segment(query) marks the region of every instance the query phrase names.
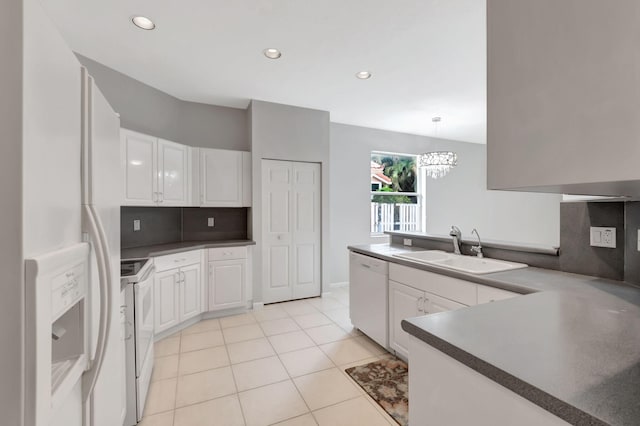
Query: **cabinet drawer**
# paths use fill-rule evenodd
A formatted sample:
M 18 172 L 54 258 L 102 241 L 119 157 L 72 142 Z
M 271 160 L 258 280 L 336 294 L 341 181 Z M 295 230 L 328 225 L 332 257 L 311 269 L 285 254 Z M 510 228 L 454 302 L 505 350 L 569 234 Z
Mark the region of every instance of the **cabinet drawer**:
M 487 303 L 519 296 L 520 294 L 496 288 L 482 285 L 478 285 L 478 304 Z
M 215 248 L 209 249 L 208 256 L 209 261 L 229 260 L 242 259 L 247 259 L 247 248 L 243 246 L 239 247 L 225 247 Z
M 476 305 L 477 301 L 477 284 L 439 274 L 395 264 L 391 263 L 389 267 L 389 279 L 393 280 L 423 291 L 435 294 L 450 300 L 455 301 L 468 306 Z
M 196 250 L 187 252 L 155 257 L 154 260 L 154 264 L 158 272 L 190 265 L 201 262 L 201 250 Z

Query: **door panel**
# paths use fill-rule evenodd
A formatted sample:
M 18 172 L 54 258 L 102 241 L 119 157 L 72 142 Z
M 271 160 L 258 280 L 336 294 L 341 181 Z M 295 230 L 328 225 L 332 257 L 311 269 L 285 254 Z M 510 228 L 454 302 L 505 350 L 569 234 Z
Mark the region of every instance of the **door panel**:
M 180 287 L 181 289 L 181 295 L 180 302 L 181 306 L 180 313 L 180 323 L 201 313 L 201 267 L 199 263 L 195 265 L 188 266 L 180 269 L 182 280 Z
M 179 323 L 179 305 L 178 283 L 179 270 L 175 269 L 155 274 L 154 295 L 155 304 L 154 308 L 155 314 L 155 332 L 157 333 L 170 328 Z
M 263 160 L 262 166 L 263 188 L 263 239 L 264 243 L 263 260 L 263 294 L 266 303 L 316 296 L 320 296 L 321 278 L 321 214 L 320 194 L 321 170 L 319 164 L 282 161 Z
M 297 273 L 296 281 L 297 285 L 308 285 L 314 283 L 315 273 L 315 244 L 301 244 L 296 247 L 296 259 L 297 263 L 296 267 Z
M 401 327 L 401 320 L 425 314 L 419 310 L 419 305 L 424 303 L 424 292 L 402 284 L 393 281 L 389 281 L 389 329 L 390 347 L 406 358 L 408 357 L 408 350 L 409 336 Z
M 246 281 L 246 260 L 231 260 L 229 261 L 217 261 L 209 263 L 209 309 L 211 310 L 232 308 L 243 305 L 245 299 L 244 292 Z
M 241 207 L 243 199 L 242 194 L 242 152 L 237 151 L 210 149 L 206 149 L 200 148 L 201 197 L 200 205 L 204 206 L 219 207 Z
M 269 248 L 268 268 L 270 288 L 290 288 L 289 272 L 290 268 L 289 263 L 290 253 L 289 246 L 273 246 Z
M 156 205 L 157 181 L 157 165 L 155 160 L 157 157 L 157 139 L 149 136 L 123 129 L 121 132 L 122 156 L 123 165 L 125 172 L 125 196 L 124 205 Z
M 292 163 L 294 181 L 292 185 L 292 190 L 296 201 L 292 215 L 294 222 L 293 245 L 297 248 L 294 252 L 295 259 L 293 263 L 294 268 L 293 275 L 293 299 L 319 296 L 321 291 L 321 171 L 320 164 L 312 163 Z
M 188 202 L 188 147 L 165 140 L 158 140 L 158 169 L 159 181 L 160 205 L 169 205 L 186 206 Z
M 262 169 L 263 191 L 262 195 L 263 213 L 262 217 L 263 237 L 263 260 L 262 264 L 263 280 L 263 296 L 266 303 L 290 300 L 293 293 L 291 284 L 292 270 L 292 256 L 291 252 L 292 234 L 291 214 L 292 210 L 291 197 L 291 163 L 282 161 L 263 160 Z

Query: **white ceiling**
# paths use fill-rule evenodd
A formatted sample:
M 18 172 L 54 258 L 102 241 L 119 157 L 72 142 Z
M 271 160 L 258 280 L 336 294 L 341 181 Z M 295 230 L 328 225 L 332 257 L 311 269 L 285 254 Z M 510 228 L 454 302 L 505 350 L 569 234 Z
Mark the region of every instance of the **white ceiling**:
M 485 2 L 481 0 L 190 0 L 90 0 L 41 0 L 73 50 L 183 100 L 245 108 L 250 98 L 331 111 L 331 121 L 403 132 L 434 136 L 436 130 L 430 118 L 441 115 L 437 137 L 480 143 L 486 141 L 486 61 Z M 144 31 L 132 26 L 130 17 L 139 13 L 156 21 L 157 30 Z M 284 53 L 280 60 L 268 60 L 261 53 L 266 47 L 276 47 Z M 373 73 L 371 80 L 357 80 L 353 74 L 365 69 Z

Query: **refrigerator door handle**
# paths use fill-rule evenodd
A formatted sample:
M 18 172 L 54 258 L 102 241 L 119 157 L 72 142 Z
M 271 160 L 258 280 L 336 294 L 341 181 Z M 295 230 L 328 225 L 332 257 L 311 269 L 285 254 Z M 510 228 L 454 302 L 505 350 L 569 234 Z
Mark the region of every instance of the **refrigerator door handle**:
M 94 243 L 98 268 L 99 282 L 100 306 L 100 318 L 98 338 L 95 356 L 89 370 L 84 374 L 83 389 L 83 395 L 85 404 L 88 402 L 94 388 L 101 369 L 106 351 L 108 336 L 110 331 L 111 321 L 111 306 L 113 306 L 112 295 L 109 284 L 112 282 L 112 273 L 107 242 L 103 227 L 99 217 L 96 213 L 93 206 L 84 205 L 83 208 L 90 235 Z

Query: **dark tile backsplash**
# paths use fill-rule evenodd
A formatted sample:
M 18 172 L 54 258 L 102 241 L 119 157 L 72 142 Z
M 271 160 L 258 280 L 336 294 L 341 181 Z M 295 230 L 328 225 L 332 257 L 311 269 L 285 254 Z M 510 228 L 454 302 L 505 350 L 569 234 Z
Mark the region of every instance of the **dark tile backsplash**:
M 182 209 L 178 207 L 174 208 L 168 207 L 121 207 L 121 248 L 129 248 L 160 244 L 181 241 L 182 233 Z M 141 226 L 140 231 L 134 232 L 133 227 L 134 220 L 141 220 Z
M 624 202 L 569 202 L 561 204 L 560 215 L 560 267 L 563 271 L 595 276 L 617 280 L 624 280 L 625 237 Z M 601 227 L 616 227 L 616 249 L 590 246 L 590 226 Z
M 247 239 L 247 234 L 248 212 L 246 208 L 183 208 L 183 227 L 182 229 L 184 241 L 198 241 L 211 240 L 215 241 L 224 240 Z M 214 218 L 214 228 L 208 227 L 208 218 Z
M 214 241 L 244 239 L 248 239 L 248 208 L 177 208 L 159 207 L 121 207 L 121 248 L 131 248 L 152 245 L 185 241 Z M 133 231 L 133 223 L 136 219 L 141 221 L 141 230 L 136 232 Z M 214 227 L 208 227 L 208 217 L 214 217 Z
M 624 268 L 625 281 L 640 284 L 640 253 L 638 250 L 638 229 L 640 229 L 640 202 L 625 202 L 625 209 L 625 270 Z

